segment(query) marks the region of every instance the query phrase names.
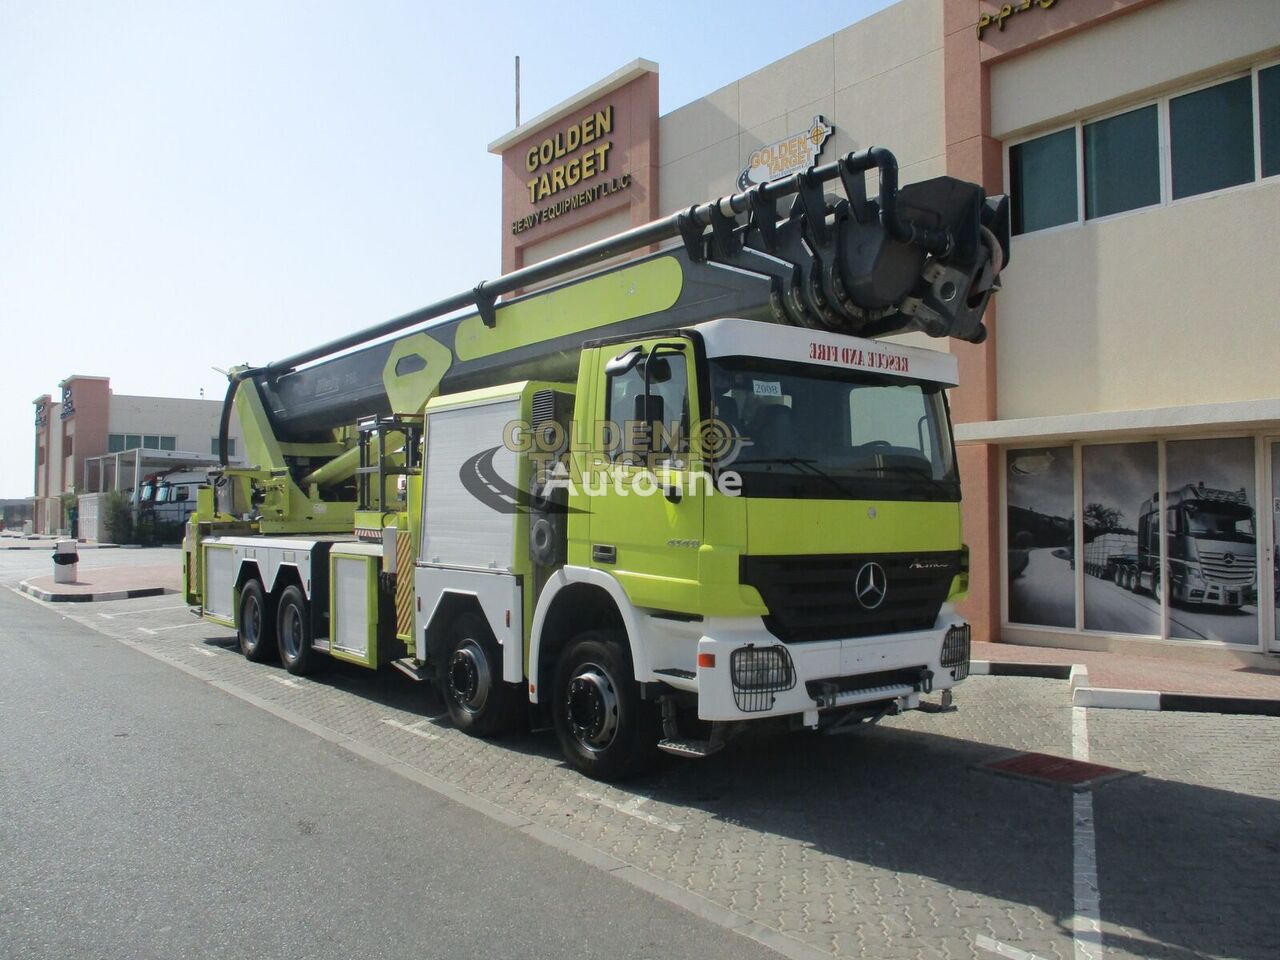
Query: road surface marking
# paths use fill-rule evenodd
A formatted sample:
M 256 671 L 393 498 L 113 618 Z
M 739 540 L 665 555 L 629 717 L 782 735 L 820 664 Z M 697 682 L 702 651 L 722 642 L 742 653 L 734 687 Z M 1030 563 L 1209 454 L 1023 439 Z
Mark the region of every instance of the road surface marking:
M 1074 914 L 1072 921 L 1075 960 L 1103 960 L 1099 886 L 1097 874 L 1096 841 L 1091 790 L 1086 789 L 1073 795 L 1073 892 Z M 1072 706 L 1072 750 L 1074 759 L 1089 762 L 1089 748 L 1086 708 Z
M 178 629 L 182 629 L 202 625 L 201 621 L 193 621 L 191 622 L 154 628 L 146 628 L 140 627 L 136 629 L 148 635 L 154 636 L 160 633 Z
M 420 729 L 420 726 L 428 721 L 423 720 L 412 724 L 406 724 L 391 718 L 383 718 L 379 721 L 386 725 L 393 727 L 420 737 L 424 739 L 434 741 L 442 739 L 439 735 Z
M 610 800 L 602 796 L 584 791 L 578 791 L 577 796 L 599 805 L 659 827 L 670 832 L 682 832 L 683 826 L 638 809 L 647 802 L 647 798 L 637 797 L 621 803 Z
M 189 648 L 208 657 L 214 657 L 216 653 L 204 648 L 193 645 Z
M 282 685 L 295 688 L 299 687 L 299 685 L 294 679 L 283 678 L 272 675 L 268 675 L 268 679 Z
M 97 613 L 98 617 L 109 620 L 124 616 L 135 616 L 141 613 L 148 613 L 178 610 L 187 610 L 191 609 L 187 604 L 155 608 L 141 608 L 122 613 L 113 614 Z
M 997 955 L 1014 960 L 1043 960 L 1037 955 L 997 941 L 984 935 L 979 935 L 975 941 L 975 945 Z

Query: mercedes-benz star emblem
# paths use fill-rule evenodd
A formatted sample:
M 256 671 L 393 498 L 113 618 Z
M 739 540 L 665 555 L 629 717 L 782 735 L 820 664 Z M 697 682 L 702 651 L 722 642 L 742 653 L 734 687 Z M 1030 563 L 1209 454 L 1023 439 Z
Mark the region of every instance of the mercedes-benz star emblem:
M 873 610 L 879 607 L 884 600 L 887 592 L 887 576 L 882 566 L 875 562 L 868 562 L 861 567 L 857 574 L 854 586 L 855 596 L 861 606 L 867 610 Z
M 1224 565 L 1230 566 L 1234 564 L 1235 558 L 1233 554 L 1229 552 L 1224 554 L 1223 561 Z

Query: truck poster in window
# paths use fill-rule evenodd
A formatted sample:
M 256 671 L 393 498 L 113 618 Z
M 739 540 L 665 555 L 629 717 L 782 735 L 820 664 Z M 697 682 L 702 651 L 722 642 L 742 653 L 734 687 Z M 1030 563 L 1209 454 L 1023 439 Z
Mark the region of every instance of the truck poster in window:
M 1250 438 L 1170 441 L 1166 446 L 1166 488 L 1164 533 L 1168 560 L 1166 574 L 1169 608 L 1169 637 L 1179 639 L 1257 645 L 1258 639 L 1256 513 L 1254 446 Z
M 1008 554 L 1008 617 L 1010 623 L 1067 628 L 1075 628 L 1073 451 L 1068 447 L 1013 449 L 1006 451 Z
M 1138 528 L 1142 504 L 1155 496 L 1159 485 L 1157 443 L 1138 443 L 1093 445 L 1082 448 L 1083 484 L 1083 542 L 1080 561 L 1084 571 L 1084 629 L 1158 637 L 1161 629 L 1160 604 L 1138 575 L 1148 552 L 1155 552 L 1146 564 L 1149 572 L 1158 569 L 1160 542 L 1158 530 L 1140 545 Z

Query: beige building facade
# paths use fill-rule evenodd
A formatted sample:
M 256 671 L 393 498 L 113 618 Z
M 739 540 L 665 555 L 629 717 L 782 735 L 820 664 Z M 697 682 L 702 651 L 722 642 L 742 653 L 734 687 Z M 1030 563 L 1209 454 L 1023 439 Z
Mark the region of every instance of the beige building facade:
M 48 393 L 34 399 L 35 423 L 32 514 L 33 533 L 54 534 L 68 529 L 65 497 L 115 489 L 132 489 L 137 472 L 168 469 L 185 464 L 202 467 L 217 461 L 217 443 L 222 401 L 115 394 L 107 377 L 72 375 L 59 384 L 58 400 Z M 240 445 L 240 425 L 233 416 L 229 433 L 231 457 L 236 458 Z
M 1015 235 L 1003 289 L 987 314 L 991 335 L 983 345 L 911 339 L 958 355 L 962 384 L 951 396 L 964 487 L 966 536 L 973 553 L 972 595 L 966 609 L 979 638 L 1219 659 L 1278 653 L 1276 543 L 1280 509 L 1280 280 L 1273 253 L 1280 214 L 1280 4 L 1241 0 L 1039 0 L 1005 5 L 979 0 L 905 0 L 663 116 L 656 115 L 658 67 L 640 60 L 490 145 L 508 170 L 528 171 L 529 149 L 548 142 L 572 162 L 564 124 L 611 103 L 630 136 L 604 175 L 629 185 L 608 206 L 580 203 L 553 228 L 527 219 L 518 233 L 504 199 L 504 266 L 523 265 L 782 172 L 787 162 L 818 162 L 876 144 L 895 151 L 904 183 L 948 173 L 1012 196 Z M 524 176 L 504 180 L 504 191 L 529 188 Z

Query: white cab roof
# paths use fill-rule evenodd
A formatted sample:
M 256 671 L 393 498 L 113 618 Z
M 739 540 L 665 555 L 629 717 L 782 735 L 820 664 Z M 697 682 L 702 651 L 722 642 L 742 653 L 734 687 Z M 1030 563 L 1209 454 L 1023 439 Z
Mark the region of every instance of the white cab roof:
M 937 382 L 949 386 L 958 385 L 958 362 L 951 353 L 803 328 L 727 317 L 693 326 L 703 338 L 708 357 L 751 356 L 846 369 L 914 380 Z

